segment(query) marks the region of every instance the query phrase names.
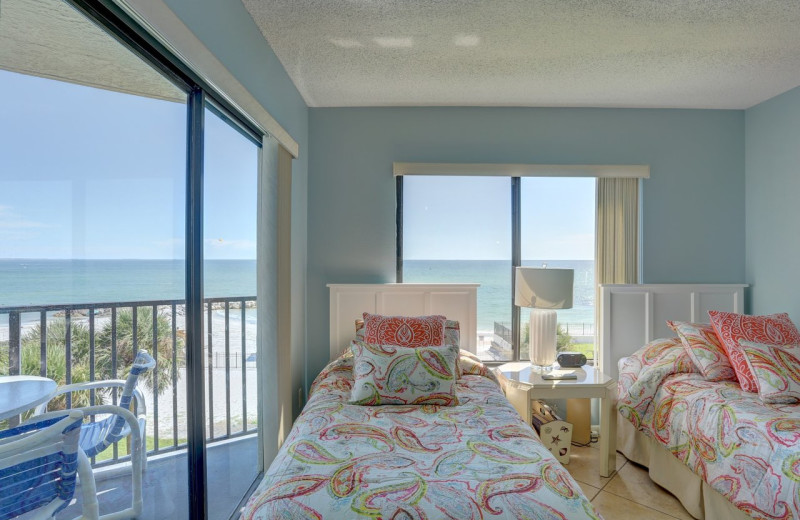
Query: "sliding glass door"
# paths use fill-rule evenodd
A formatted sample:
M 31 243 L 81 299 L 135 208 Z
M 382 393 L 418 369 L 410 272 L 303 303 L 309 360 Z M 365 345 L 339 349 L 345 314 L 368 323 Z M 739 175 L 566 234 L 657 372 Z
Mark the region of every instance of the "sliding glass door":
M 207 467 L 209 478 L 208 499 L 209 518 L 228 518 L 235 510 L 259 473 L 257 384 L 258 366 L 256 362 L 257 306 L 257 266 L 256 257 L 258 184 L 258 146 L 248 137 L 242 134 L 231 120 L 209 106 L 205 111 L 203 233 L 205 312 L 206 411 Z
M 146 350 L 155 360 L 155 368 L 140 378 L 141 400 L 133 410 L 142 417 L 147 464 L 142 483 L 140 519 L 226 519 L 232 516 L 263 468 L 259 454 L 258 367 L 256 363 L 256 265 L 258 153 L 261 137 L 219 103 L 153 43 L 136 35 L 104 1 L 2 0 L 0 19 L 0 376 L 23 374 L 47 377 L 62 385 L 126 377 L 137 351 Z M 91 457 L 101 515 L 124 509 L 139 498 L 131 477 L 132 439 L 128 437 Z M 119 393 L 100 389 L 80 392 L 53 401 L 50 410 L 119 403 Z M 79 517 L 83 504 L 79 488 L 72 503 L 58 518 Z M 1 430 L 28 418 L 28 414 L 0 423 Z
M 186 91 L 168 79 L 71 6 L 59 0 L 3 0 L 0 35 L 0 243 L 0 371 L 4 374 L 40 375 L 54 380 L 60 385 L 126 377 L 138 350 L 147 350 L 156 361 L 155 369 L 143 376 L 139 384 L 145 405 L 137 410 L 144 419 L 143 437 L 149 463 L 144 475 L 142 519 L 189 518 L 187 497 L 186 430 L 184 250 L 186 201 Z M 124 510 L 136 499 L 130 475 L 131 437 L 91 457 L 101 514 Z M 119 396 L 110 390 L 77 392 L 52 404 L 51 409 L 118 403 Z M 76 492 L 76 502 L 59 514 L 59 519 L 79 516 L 84 503 Z

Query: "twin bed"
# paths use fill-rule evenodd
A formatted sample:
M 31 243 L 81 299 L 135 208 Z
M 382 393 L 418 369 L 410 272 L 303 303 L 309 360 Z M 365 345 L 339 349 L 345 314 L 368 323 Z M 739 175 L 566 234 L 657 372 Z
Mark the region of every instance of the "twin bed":
M 616 363 L 611 369 L 618 381 L 618 448 L 628 459 L 648 467 L 651 479 L 677 496 L 690 514 L 699 519 L 800 519 L 800 405 L 765 404 L 757 393 L 743 391 L 736 380 L 711 380 L 703 376 L 678 337 L 666 326 L 667 319 L 708 324 L 708 310 L 742 313 L 743 286 L 739 285 L 603 286 L 603 342 L 605 359 Z
M 243 511 L 242 519 L 343 519 L 360 518 L 403 519 L 518 519 L 569 520 L 600 519 L 578 485 L 553 457 L 504 396 L 491 371 L 470 354 L 475 350 L 475 286 L 376 285 L 331 287 L 331 352 L 333 360 L 314 381 L 305 407 L 255 493 Z M 456 385 L 457 406 L 421 405 L 362 406 L 348 403 L 354 383 L 352 354 L 347 347 L 355 336 L 353 323 L 364 312 L 405 315 L 444 314 L 462 323 L 462 360 Z

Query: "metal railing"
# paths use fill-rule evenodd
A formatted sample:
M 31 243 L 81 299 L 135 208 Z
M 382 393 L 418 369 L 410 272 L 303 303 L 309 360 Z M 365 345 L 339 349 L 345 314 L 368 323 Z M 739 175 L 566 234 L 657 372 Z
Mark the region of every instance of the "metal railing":
M 185 367 L 183 325 L 185 300 L 143 301 L 0 307 L 0 375 L 39 375 L 56 380 L 59 385 L 124 377 L 138 349 L 147 349 L 156 361 L 156 367 L 138 387 L 145 387 L 148 427 L 148 452 L 153 454 L 185 448 L 185 426 L 180 418 L 185 409 L 185 393 L 179 382 Z M 204 299 L 205 333 L 207 436 L 208 443 L 254 433 L 256 429 L 256 407 L 252 406 L 248 416 L 248 369 L 250 387 L 255 386 L 255 323 L 248 323 L 247 309 L 255 309 L 256 296 L 238 296 Z M 69 408 L 82 405 L 72 399 L 81 399 L 86 406 L 108 401 L 116 404 L 117 394 L 91 390 L 76 398 L 69 394 L 57 406 Z M 96 467 L 127 460 L 128 454 L 121 455 L 116 443 L 108 460 L 91 460 Z M 231 417 L 234 406 L 239 417 Z
M 589 336 L 594 334 L 595 328 L 593 323 L 559 323 L 559 325 L 566 334 L 576 336 Z M 510 323 L 502 322 L 494 322 L 493 329 L 495 335 L 510 343 L 512 334 Z
M 513 347 L 513 336 L 510 322 L 493 322 L 493 336 L 487 353 L 496 361 L 507 361 L 514 358 Z M 558 325 L 561 331 L 572 337 L 572 341 L 585 341 L 585 337 L 594 335 L 594 324 L 590 323 L 559 323 Z M 521 338 L 522 345 L 519 347 L 525 350 L 527 343 L 527 339 Z M 526 351 L 520 352 L 520 357 L 524 357 Z M 594 356 L 587 355 L 591 362 Z

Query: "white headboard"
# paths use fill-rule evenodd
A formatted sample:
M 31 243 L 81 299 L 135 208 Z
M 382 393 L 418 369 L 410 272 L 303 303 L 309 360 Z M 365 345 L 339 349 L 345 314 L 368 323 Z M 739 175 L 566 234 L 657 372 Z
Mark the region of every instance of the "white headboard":
M 480 284 L 328 284 L 330 291 L 330 356 L 332 360 L 340 355 L 342 351 L 355 337 L 355 319 L 362 318 L 363 312 L 387 315 L 399 315 L 412 316 L 438 314 L 443 315 L 449 319 L 459 321 L 461 348 L 474 353 L 477 348 L 477 289 Z
M 631 354 L 653 339 L 676 336 L 666 324 L 667 319 L 700 323 L 709 323 L 708 310 L 743 313 L 745 284 L 645 284 L 639 285 L 601 285 L 600 368 L 607 374 L 616 379 L 618 375 L 617 360 Z

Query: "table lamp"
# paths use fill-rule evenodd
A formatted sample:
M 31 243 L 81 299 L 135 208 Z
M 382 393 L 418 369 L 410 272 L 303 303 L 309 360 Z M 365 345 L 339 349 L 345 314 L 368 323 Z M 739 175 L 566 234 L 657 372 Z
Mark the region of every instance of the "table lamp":
M 557 309 L 569 309 L 573 305 L 574 269 L 516 267 L 514 305 L 530 308 L 529 351 L 531 364 L 539 366 L 552 366 L 556 359 L 557 337 Z

